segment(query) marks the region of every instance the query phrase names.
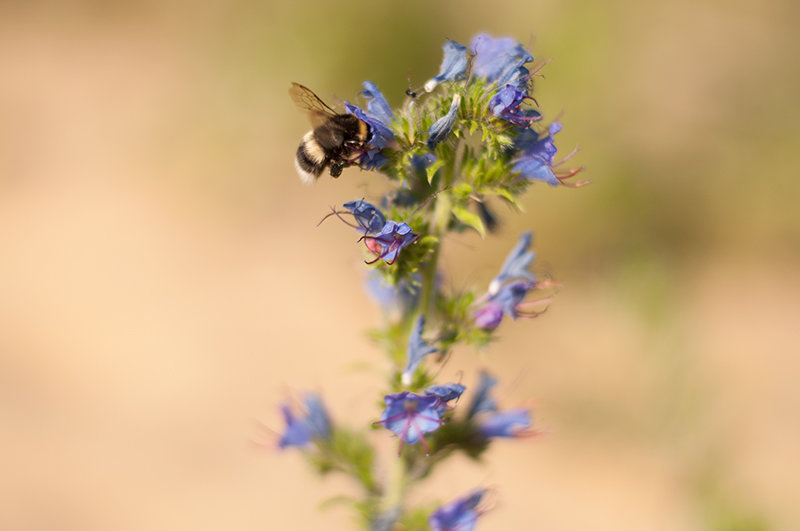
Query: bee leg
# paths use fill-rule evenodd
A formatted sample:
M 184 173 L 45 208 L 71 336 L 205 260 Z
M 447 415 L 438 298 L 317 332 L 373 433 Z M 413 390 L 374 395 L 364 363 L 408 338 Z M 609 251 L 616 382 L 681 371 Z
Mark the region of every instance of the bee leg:
M 341 163 L 337 162 L 331 162 L 329 166 L 329 172 L 332 178 L 337 178 L 341 175 L 343 167 Z

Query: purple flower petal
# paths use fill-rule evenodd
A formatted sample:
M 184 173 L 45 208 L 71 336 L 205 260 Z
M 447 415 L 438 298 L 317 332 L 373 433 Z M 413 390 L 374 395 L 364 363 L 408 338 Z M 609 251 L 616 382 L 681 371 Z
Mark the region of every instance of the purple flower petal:
M 541 114 L 537 111 L 533 109 L 524 109 L 519 106 L 528 98 L 527 90 L 523 90 L 511 84 L 506 84 L 503 88 L 498 90 L 489 102 L 489 108 L 493 115 L 497 117 L 518 125 L 526 125 L 535 121 L 541 120 Z
M 413 241 L 418 237 L 406 223 L 398 223 L 390 220 L 386 222 L 380 233 L 373 236 L 365 236 L 364 239 L 373 244 L 371 248 L 377 255 L 376 259 L 367 263 L 373 263 L 380 259 L 384 260 L 387 264 L 393 264 L 402 249 Z
M 519 43 L 509 38 L 494 38 L 486 34 L 479 34 L 471 40 L 470 48 L 474 55 L 472 70 L 474 75 L 485 78 L 490 82 L 498 84 L 512 84 L 522 88 L 526 83 L 529 72 L 523 65 L 534 60 L 532 55 L 523 48 Z
M 557 151 L 554 141 L 553 136 L 561 130 L 562 126 L 557 122 L 553 122 L 549 127 L 548 135 L 542 138 L 534 131 L 530 129 L 524 130 L 514 141 L 515 147 L 519 150 L 519 154 L 514 161 L 513 169 L 526 179 L 542 181 L 554 186 L 561 184 L 553 170 L 554 158 Z
M 479 429 L 486 438 L 501 437 L 509 438 L 518 437 L 526 433 L 531 427 L 531 417 L 530 410 L 526 409 L 512 409 L 493 413 L 488 415 L 479 422 Z
M 422 336 L 425 320 L 424 315 L 420 315 L 411 332 L 407 349 L 407 353 L 408 363 L 401 376 L 401 380 L 404 385 L 410 385 L 413 374 L 421 362 L 423 358 L 438 351 L 438 349 L 425 342 Z
M 363 200 L 357 200 L 344 203 L 343 207 L 349 210 L 353 215 L 362 233 L 367 234 L 372 234 L 381 230 L 386 222 L 385 216 L 377 207 Z
M 314 393 L 310 393 L 304 396 L 303 401 L 307 411 L 305 415 L 297 416 L 288 403 L 281 404 L 280 408 L 286 424 L 286 428 L 278 443 L 280 448 L 293 447 L 303 447 L 307 445 L 314 439 L 328 439 L 331 434 L 331 423 L 320 396 Z
M 520 235 L 518 241 L 505 260 L 498 275 L 492 279 L 488 290 L 490 295 L 496 295 L 502 284 L 507 281 L 513 279 L 524 279 L 530 282 L 536 282 L 536 278 L 528 269 L 536 256 L 532 251 L 528 251 L 532 238 L 532 232 L 526 232 Z
M 439 84 L 448 81 L 453 81 L 466 78 L 466 72 L 468 64 L 468 48 L 454 41 L 449 41 L 443 45 L 444 54 L 440 69 L 440 73 L 435 77 L 425 83 L 424 88 L 426 92 L 431 92 Z
M 456 500 L 439 508 L 430 515 L 429 520 L 429 524 L 433 531 L 472 531 L 474 527 L 479 514 L 476 509 L 486 491 L 481 489 L 473 492 L 467 496 Z
M 498 327 L 502 320 L 503 316 L 503 310 L 500 304 L 494 301 L 490 301 L 474 312 L 474 317 L 476 326 L 485 330 L 492 330 Z
M 480 374 L 480 378 L 477 390 L 473 398 L 473 400 L 468 411 L 467 418 L 472 418 L 475 414 L 486 411 L 493 412 L 497 410 L 497 405 L 495 401 L 490 395 L 490 391 L 497 383 L 497 379 L 484 370 Z
M 446 115 L 436 121 L 429 129 L 427 133 L 429 138 L 426 141 L 427 147 L 432 150 L 441 142 L 448 138 L 452 131 L 455 120 L 461 101 L 461 94 L 456 94 L 453 98 L 450 108 Z
M 386 407 L 383 412 L 379 423 L 394 433 L 405 443 L 414 444 L 421 440 L 427 451 L 423 436 L 439 428 L 442 423 L 439 412 L 437 408 L 438 398 L 434 396 L 422 396 L 408 392 L 402 392 L 384 396 Z

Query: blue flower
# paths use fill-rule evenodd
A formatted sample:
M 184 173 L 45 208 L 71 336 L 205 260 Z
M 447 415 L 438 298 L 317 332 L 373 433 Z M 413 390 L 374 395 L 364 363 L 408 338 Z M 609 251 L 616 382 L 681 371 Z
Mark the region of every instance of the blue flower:
M 426 141 L 427 147 L 432 150 L 441 142 L 449 137 L 452 131 L 455 120 L 461 101 L 461 94 L 455 94 L 452 101 L 450 108 L 446 115 L 437 120 L 429 129 L 427 133 L 429 138 Z
M 437 160 L 436 156 L 430 152 L 423 155 L 413 154 L 409 161 L 411 170 L 416 178 L 420 180 L 427 180 L 426 170 Z
M 523 90 L 514 85 L 506 84 L 503 88 L 498 90 L 489 102 L 489 108 L 493 115 L 497 117 L 518 125 L 525 125 L 535 121 L 541 120 L 541 114 L 533 109 L 523 109 L 519 106 L 527 99 L 534 99 L 527 95 L 527 90 Z
M 419 275 L 415 275 L 414 280 L 401 279 L 394 285 L 390 285 L 379 271 L 375 270 L 371 270 L 368 275 L 366 281 L 366 287 L 369 294 L 372 298 L 383 310 L 387 314 L 393 318 L 400 317 L 416 304 L 420 294 L 419 285 L 420 282 Z
M 385 395 L 385 402 L 386 406 L 378 422 L 401 438 L 400 451 L 403 443 L 414 444 L 420 440 L 428 455 L 430 450 L 424 440 L 424 435 L 438 429 L 442 423 L 437 405 L 440 400 L 435 396 L 421 396 L 407 391 L 393 394 Z
M 480 432 L 487 438 L 502 437 L 510 438 L 531 435 L 531 417 L 530 410 L 526 409 L 512 409 L 493 413 L 487 415 L 478 422 Z
M 349 210 L 354 217 L 358 225 L 358 230 L 365 234 L 372 234 L 380 231 L 386 223 L 386 219 L 383 213 L 373 205 L 363 200 L 357 200 L 344 203 L 343 207 Z
M 389 159 L 379 151 L 393 144 L 395 140 L 391 127 L 393 116 L 392 111 L 383 95 L 372 82 L 366 80 L 363 84 L 364 90 L 360 93 L 368 100 L 366 112 L 360 108 L 345 101 L 345 107 L 347 111 L 366 123 L 370 128 L 371 137 L 369 141 L 369 149 L 358 157 L 358 163 L 362 168 L 370 170 L 381 166 Z
M 450 503 L 439 508 L 431 514 L 428 522 L 433 531 L 472 531 L 479 515 L 477 508 L 486 491 L 482 489 L 473 492 L 463 498 L 458 499 Z
M 499 291 L 494 296 L 494 300 L 499 303 L 505 314 L 515 319 L 520 316 L 519 308 L 528 292 L 536 287 L 536 282 L 520 281 L 514 281 L 501 287 Z
M 527 293 L 537 287 L 537 283 L 519 280 L 502 285 L 496 294 L 490 296 L 488 300 L 474 314 L 476 325 L 486 330 L 492 330 L 500 324 L 503 314 L 515 320 L 519 317 L 536 317 L 544 311 L 525 310 L 526 308 L 550 301 L 549 297 L 533 301 L 524 302 Z
M 553 137 L 563 128 L 559 122 L 552 122 L 548 128 L 548 134 L 543 137 L 531 129 L 524 130 L 514 141 L 514 147 L 520 151 L 513 163 L 513 169 L 526 179 L 542 181 L 554 186 L 561 185 L 573 187 L 580 187 L 588 184 L 590 180 L 571 183 L 565 181 L 582 171 L 582 167 L 556 170 L 555 168 L 567 160 L 577 152 L 577 148 L 556 163 L 554 159 L 557 152 Z
M 520 152 L 513 164 L 513 169 L 526 179 L 542 181 L 554 186 L 560 185 L 560 180 L 555 174 L 553 168 L 555 155 L 557 151 L 553 137 L 557 133 L 563 128 L 559 122 L 552 122 L 548 128 L 548 135 L 540 139 L 538 133 L 530 128 L 525 130 L 514 140 L 514 145 Z
M 468 51 L 467 47 L 451 40 L 443 45 L 444 55 L 438 75 L 425 83 L 424 88 L 425 92 L 431 92 L 439 84 L 443 82 L 465 79 L 468 63 Z
M 460 397 L 466 389 L 465 385 L 454 383 L 448 383 L 443 385 L 435 385 L 431 386 L 424 391 L 424 394 L 430 396 L 435 396 L 439 398 L 441 402 L 446 403 L 456 399 Z
M 360 94 L 367 100 L 367 112 L 372 116 L 376 118 L 386 125 L 391 124 L 393 117 L 393 112 L 386 99 L 377 87 L 371 81 L 366 81 L 362 83 L 364 88 Z
M 381 198 L 381 207 L 388 210 L 393 207 L 402 208 L 411 207 L 418 204 L 419 200 L 412 191 L 407 188 L 401 187 L 401 188 L 390 190 Z
M 503 310 L 499 303 L 494 301 L 490 301 L 475 311 L 474 316 L 475 325 L 480 328 L 486 330 L 492 330 L 498 327 L 502 320 L 503 316 Z
M 375 260 L 365 262 L 370 265 L 381 259 L 391 266 L 396 260 L 400 251 L 418 237 L 406 223 L 398 223 L 390 220 L 386 222 L 380 233 L 373 236 L 362 236 L 369 250 L 376 254 Z
M 284 420 L 286 424 L 286 428 L 278 443 L 280 448 L 293 447 L 302 447 L 311 442 L 311 431 L 308 423 L 302 419 L 297 417 L 288 405 L 284 403 L 280 407 Z
M 497 383 L 497 379 L 485 371 L 481 371 L 478 387 L 475 393 L 467 414 L 467 418 L 471 418 L 476 414 L 482 412 L 493 412 L 497 410 L 497 405 L 495 401 L 490 395 L 490 391 Z
M 532 238 L 532 232 L 526 232 L 520 235 L 518 241 L 505 260 L 498 275 L 492 279 L 488 291 L 490 295 L 496 295 L 502 284 L 509 280 L 516 279 L 523 279 L 536 283 L 536 278 L 528 269 L 536 256 L 532 251 L 528 251 Z
M 486 34 L 479 34 L 472 39 L 470 48 L 474 55 L 472 70 L 474 75 L 485 78 L 490 82 L 498 85 L 507 84 L 514 85 L 521 89 L 526 86 L 529 75 L 529 71 L 523 66 L 527 63 L 533 61 L 533 56 L 518 43 L 511 38 L 494 38 Z
M 423 358 L 438 351 L 438 349 L 426 343 L 422 336 L 425 320 L 424 315 L 420 315 L 413 328 L 410 335 L 407 350 L 408 363 L 401 376 L 402 383 L 407 386 L 411 384 L 413 374 L 421 362 Z
M 444 413 L 448 406 L 448 403 L 459 398 L 467 388 L 463 385 L 454 383 L 449 383 L 442 385 L 435 385 L 431 386 L 422 393 L 427 396 L 435 396 L 438 400 L 437 407 L 440 413 Z
M 305 405 L 307 409 L 306 421 L 311 429 L 312 437 L 326 438 L 330 437 L 331 431 L 331 424 L 330 419 L 324 406 L 321 397 L 315 393 L 309 393 L 304 398 Z
M 279 448 L 294 447 L 304 447 L 314 439 L 328 439 L 331 434 L 331 424 L 330 420 L 319 395 L 310 392 L 304 398 L 306 414 L 298 417 L 287 403 L 281 404 L 280 408 L 286 424 L 286 428 L 279 441 Z

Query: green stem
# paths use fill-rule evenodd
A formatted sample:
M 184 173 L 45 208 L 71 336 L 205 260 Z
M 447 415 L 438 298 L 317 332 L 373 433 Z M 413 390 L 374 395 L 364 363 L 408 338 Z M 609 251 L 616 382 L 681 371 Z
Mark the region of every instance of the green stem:
M 424 314 L 430 314 L 433 309 L 438 261 L 441 247 L 441 239 L 437 233 L 438 239 L 432 253 L 430 260 L 426 266 L 423 275 L 423 282 L 420 309 L 420 312 Z
M 388 531 L 394 528 L 394 525 L 402 515 L 403 511 L 403 504 L 408 483 L 407 476 L 407 465 L 404 459 L 399 456 L 393 459 L 392 467 L 389 472 L 389 480 L 387 486 L 378 514 L 371 519 L 370 526 L 371 531 Z
M 431 234 L 436 237 L 436 244 L 423 273 L 423 288 L 420 307 L 420 312 L 424 314 L 431 314 L 433 310 L 437 270 L 443 237 L 447 230 L 451 215 L 452 203 L 449 189 L 454 181 L 458 179 L 461 169 L 461 161 L 465 147 L 463 138 L 460 138 L 456 147 L 454 161 L 443 169 L 443 180 L 440 192 L 435 197 L 431 224 L 432 229 Z
M 398 456 L 394 461 L 390 472 L 390 479 L 384 500 L 385 510 L 391 510 L 402 506 L 403 501 L 407 485 L 406 480 L 407 473 L 406 462 L 402 457 Z

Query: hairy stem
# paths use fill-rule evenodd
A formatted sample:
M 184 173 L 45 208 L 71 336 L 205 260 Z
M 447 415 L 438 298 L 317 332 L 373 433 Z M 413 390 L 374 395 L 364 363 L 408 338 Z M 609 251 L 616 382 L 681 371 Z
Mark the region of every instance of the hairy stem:
M 389 474 L 389 479 L 384 497 L 381 503 L 377 517 L 373 518 L 370 523 L 370 527 L 371 531 L 389 531 L 393 529 L 395 524 L 402 515 L 404 499 L 408 484 L 407 473 L 407 465 L 405 460 L 398 456 L 392 460 L 392 464 Z

